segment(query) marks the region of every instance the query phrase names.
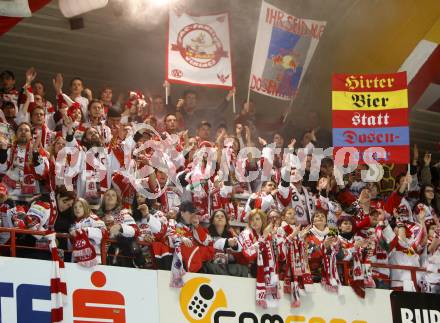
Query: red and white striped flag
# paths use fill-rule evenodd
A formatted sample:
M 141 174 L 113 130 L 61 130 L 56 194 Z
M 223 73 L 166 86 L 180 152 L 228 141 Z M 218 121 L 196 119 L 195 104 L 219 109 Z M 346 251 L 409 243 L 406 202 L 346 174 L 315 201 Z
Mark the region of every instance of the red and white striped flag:
M 45 236 L 50 240 L 50 247 L 52 260 L 53 264 L 50 284 L 51 296 L 51 323 L 59 322 L 63 322 L 63 307 L 66 302 L 67 288 L 66 284 L 62 279 L 62 273 L 65 267 L 64 262 L 59 256 L 57 247 L 56 242 L 56 238 L 55 233 L 51 233 Z

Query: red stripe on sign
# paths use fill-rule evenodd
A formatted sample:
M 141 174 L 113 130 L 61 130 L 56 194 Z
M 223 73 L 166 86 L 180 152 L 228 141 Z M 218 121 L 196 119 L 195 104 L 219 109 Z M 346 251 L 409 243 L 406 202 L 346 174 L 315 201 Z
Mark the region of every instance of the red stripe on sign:
M 384 74 L 334 74 L 332 78 L 332 89 L 335 91 L 364 92 L 382 92 L 400 90 L 407 88 L 407 81 L 406 72 L 398 72 L 400 73 Z
M 333 154 L 334 159 L 336 165 L 361 164 L 365 164 L 366 162 L 365 158 L 370 158 L 371 160 L 371 155 L 365 155 L 365 151 L 370 148 L 369 152 L 373 152 L 372 147 L 334 147 Z M 390 146 L 384 147 L 386 156 L 382 156 L 383 158 L 374 158 L 381 163 L 392 164 L 390 163 L 401 164 L 408 164 L 410 161 L 410 147 L 407 145 L 403 146 Z M 345 155 L 337 155 L 337 152 L 342 149 L 351 149 L 355 148 L 358 153 L 354 155 L 350 155 L 350 160 L 347 152 Z
M 431 83 L 435 83 L 435 81 L 440 73 L 440 46 L 438 46 L 433 52 L 417 73 L 414 77 L 410 83 L 408 87 L 408 91 L 409 107 L 413 107 L 417 102 L 426 90 Z
M 332 122 L 333 128 L 378 128 L 387 127 L 408 126 L 409 123 L 408 118 L 408 108 L 403 108 L 401 109 L 396 109 L 376 111 L 368 110 L 359 110 L 355 111 L 349 110 L 333 110 L 332 117 Z

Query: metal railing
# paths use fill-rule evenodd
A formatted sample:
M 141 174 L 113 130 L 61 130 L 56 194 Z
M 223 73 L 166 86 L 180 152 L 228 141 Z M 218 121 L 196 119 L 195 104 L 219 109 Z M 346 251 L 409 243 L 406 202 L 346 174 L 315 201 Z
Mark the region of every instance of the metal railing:
M 36 247 L 24 246 L 17 246 L 17 242 L 16 239 L 18 234 L 44 236 L 48 235 L 46 231 L 39 231 L 24 229 L 8 228 L 4 227 L 0 227 L 0 233 L 5 232 L 10 233 L 9 244 L 4 244 L 0 245 L 1 250 L 6 247 L 9 247 L 11 257 L 16 257 L 17 247 L 24 249 L 46 250 L 45 249 Z M 69 235 L 64 233 L 57 233 L 55 237 L 60 238 L 69 239 Z
M 17 245 L 17 235 L 24 234 L 22 235 L 45 236 L 49 233 L 46 231 L 39 231 L 33 230 L 12 228 L 0 227 L 0 233 L 5 232 L 10 234 L 9 243 L 3 244 L 0 245 L 0 255 L 2 254 L 1 251 L 3 249 L 9 249 L 9 256 L 13 257 L 17 257 L 17 249 L 26 249 L 44 251 L 48 249 L 34 247 L 23 245 Z M 116 240 L 109 239 L 105 237 L 101 241 L 101 264 L 106 266 L 108 253 L 107 252 L 108 245 L 112 243 L 116 243 Z M 56 239 L 70 239 L 70 235 L 66 233 L 56 233 Z M 64 249 L 58 248 L 66 253 L 72 252 L 70 250 Z

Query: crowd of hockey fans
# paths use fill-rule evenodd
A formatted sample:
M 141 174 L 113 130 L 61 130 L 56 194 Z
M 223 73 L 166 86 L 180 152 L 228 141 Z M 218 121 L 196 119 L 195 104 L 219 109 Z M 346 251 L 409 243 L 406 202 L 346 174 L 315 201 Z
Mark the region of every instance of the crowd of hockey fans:
M 109 265 L 170 270 L 178 249 L 185 271 L 257 278 L 257 288 L 267 274 L 275 274 L 289 286 L 296 283 L 303 287 L 319 281 L 331 290 L 341 283 L 349 285 L 362 297 L 365 287 L 440 293 L 440 236 L 439 213 L 440 175 L 430 153 L 413 148 L 410 167 L 395 178 L 395 187 L 384 194 L 380 182 L 363 181 L 362 172 L 369 167 L 361 165 L 338 182 L 334 174 L 334 161 L 330 156 L 319 160 L 312 158 L 314 149 L 330 147 L 331 133 L 320 127 L 318 113 L 308 112 L 308 123 L 302 130 L 285 124 L 269 135 L 261 132 L 253 101 L 244 102 L 232 122 L 228 122 L 235 89 L 230 90 L 214 110 L 200 106 L 197 91 L 185 91 L 178 100 L 166 81 L 168 98 L 158 95 L 147 97 L 135 90 L 117 101 L 110 87 L 91 92 L 80 77 L 65 80 L 61 74 L 55 75 L 51 85 L 38 80 L 36 71 L 31 68 L 25 73 L 26 84 L 16 84 L 14 72 L 2 71 L 0 78 L 0 227 L 64 233 L 67 237 L 58 237 L 57 243 L 64 260 L 90 266 L 100 263 L 104 243 Z M 50 259 L 48 241 L 44 235 L 16 234 L 17 257 Z M 9 257 L 11 232 L 0 230 L 0 255 Z M 376 263 L 423 268 L 414 277 L 409 270 L 375 267 Z M 300 157 L 288 159 L 284 147 Z M 52 87 L 57 96 L 47 98 L 48 87 Z M 242 150 L 254 146 L 261 154 Z M 310 170 L 319 162 L 316 177 Z

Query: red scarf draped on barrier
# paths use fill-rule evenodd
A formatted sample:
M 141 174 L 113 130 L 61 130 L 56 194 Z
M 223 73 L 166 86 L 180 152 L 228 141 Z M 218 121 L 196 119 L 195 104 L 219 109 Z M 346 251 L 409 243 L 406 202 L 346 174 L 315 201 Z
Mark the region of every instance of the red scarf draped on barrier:
M 291 294 L 291 307 L 300 307 L 300 289 L 306 290 L 306 286 L 313 286 L 313 282 L 308 263 L 307 252 L 305 242 L 299 239 L 295 239 L 295 240 L 287 242 L 288 252 L 286 260 L 286 264 L 284 282 L 284 293 Z
M 72 252 L 73 259 L 79 264 L 86 267 L 92 267 L 98 264 L 97 258 L 96 257 L 96 253 L 95 249 L 89 240 L 87 231 L 81 230 L 77 230 L 74 238 L 72 238 L 73 251 Z
M 322 277 L 321 282 L 322 286 L 328 290 L 328 291 L 338 293 L 339 287 L 341 284 L 338 273 L 337 266 L 337 261 L 336 256 L 338 252 L 338 246 L 333 244 L 329 249 L 324 251 L 323 259 L 322 264 Z
M 60 258 L 56 242 L 56 237 L 54 232 L 53 232 L 45 236 L 50 240 L 50 249 L 52 261 L 52 272 L 50 284 L 51 296 L 51 322 L 54 323 L 59 322 L 63 322 L 64 316 L 63 308 L 66 303 L 67 289 L 66 283 L 62 280 L 62 272 L 65 267 L 63 259 Z
M 270 304 L 266 301 L 270 299 L 277 300 L 281 298 L 279 291 L 279 282 L 278 275 L 276 274 L 274 254 L 272 246 L 271 241 L 266 239 L 265 241 L 258 241 L 257 262 L 256 285 L 256 299 L 257 305 L 263 308 L 267 308 Z

